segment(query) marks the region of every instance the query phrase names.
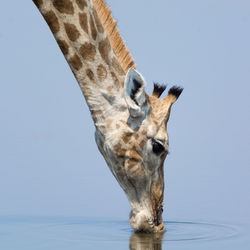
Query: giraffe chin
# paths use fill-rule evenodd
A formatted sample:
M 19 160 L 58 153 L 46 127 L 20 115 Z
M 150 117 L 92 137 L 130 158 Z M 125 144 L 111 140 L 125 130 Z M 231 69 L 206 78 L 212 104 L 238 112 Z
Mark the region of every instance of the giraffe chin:
M 130 224 L 133 229 L 135 232 L 154 233 L 164 233 L 165 231 L 165 227 L 162 218 L 157 220 L 161 222 L 158 225 L 154 223 L 155 220 L 151 217 L 149 216 L 149 212 L 146 210 L 142 210 L 138 212 L 135 212 L 133 209 L 130 213 Z

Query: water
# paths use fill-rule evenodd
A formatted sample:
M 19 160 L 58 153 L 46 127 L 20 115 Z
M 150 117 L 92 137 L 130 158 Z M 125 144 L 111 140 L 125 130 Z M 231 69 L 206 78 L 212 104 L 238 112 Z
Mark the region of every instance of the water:
M 224 248 L 231 249 L 237 249 L 233 247 L 238 245 L 237 241 L 242 241 L 241 229 L 233 225 L 226 225 L 203 222 L 175 221 L 168 221 L 166 224 L 167 232 L 163 234 L 152 234 L 134 233 L 131 229 L 127 221 L 100 219 L 89 219 L 73 217 L 0 217 L 0 249 L 16 250 L 43 249 L 63 250 L 64 249 L 76 250 L 89 249 L 142 249 L 198 249 L 220 249 Z

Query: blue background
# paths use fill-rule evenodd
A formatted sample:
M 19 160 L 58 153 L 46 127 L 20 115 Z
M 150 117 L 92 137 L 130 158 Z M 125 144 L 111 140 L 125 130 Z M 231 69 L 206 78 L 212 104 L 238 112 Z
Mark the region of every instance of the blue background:
M 180 85 L 185 88 L 183 94 L 173 108 L 168 127 L 170 138 L 170 154 L 165 162 L 165 179 L 166 183 L 164 219 L 175 220 L 198 220 L 238 225 L 250 233 L 250 118 L 250 3 L 246 0 L 191 0 L 159 1 L 131 0 L 124 1 L 110 0 L 108 2 L 118 23 L 120 30 L 138 65 L 138 69 L 144 76 L 148 83 L 147 90 L 152 91 L 154 81 L 171 85 Z M 0 10 L 0 52 L 1 56 L 0 115 L 0 215 L 38 215 L 128 218 L 130 208 L 126 197 L 106 165 L 95 144 L 94 137 L 94 127 L 86 104 L 79 88 L 45 21 L 31 1 L 3 1 Z

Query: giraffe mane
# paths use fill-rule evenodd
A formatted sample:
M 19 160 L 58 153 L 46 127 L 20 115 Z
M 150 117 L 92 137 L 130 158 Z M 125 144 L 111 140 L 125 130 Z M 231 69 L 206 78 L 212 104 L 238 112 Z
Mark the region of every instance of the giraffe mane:
M 104 28 L 109 38 L 112 48 L 118 59 L 120 64 L 126 74 L 129 68 L 136 68 L 136 65 L 134 60 L 130 52 L 120 34 L 119 30 L 117 26 L 117 22 L 112 16 L 110 8 L 106 3 L 104 0 L 93 0 L 94 5 L 95 9 Z

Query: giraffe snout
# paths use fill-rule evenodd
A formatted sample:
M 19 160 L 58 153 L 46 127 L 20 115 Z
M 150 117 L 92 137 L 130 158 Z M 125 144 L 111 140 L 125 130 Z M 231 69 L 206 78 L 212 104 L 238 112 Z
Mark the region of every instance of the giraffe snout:
M 130 216 L 130 223 L 135 232 L 146 232 L 151 233 L 160 232 L 164 232 L 165 230 L 165 228 L 162 220 L 159 225 L 156 225 L 152 216 L 146 209 L 135 212 L 134 210 L 131 211 Z

